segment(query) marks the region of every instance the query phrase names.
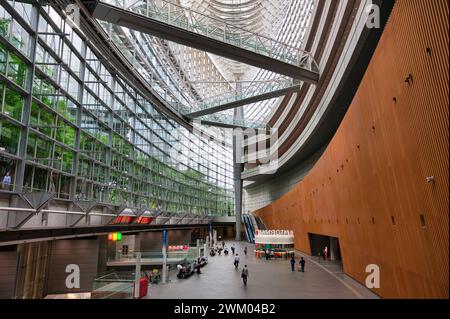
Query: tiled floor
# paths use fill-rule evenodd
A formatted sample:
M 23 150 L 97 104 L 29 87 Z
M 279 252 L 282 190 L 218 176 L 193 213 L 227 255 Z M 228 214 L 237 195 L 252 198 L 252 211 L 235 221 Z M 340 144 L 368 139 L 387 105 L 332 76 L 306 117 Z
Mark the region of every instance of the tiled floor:
M 357 298 L 378 298 L 373 293 L 341 272 L 340 268 L 330 263 L 317 263 L 317 256 L 314 260 L 306 256 L 305 273 L 291 271 L 289 260 L 268 260 L 255 258 L 253 253 L 244 257 L 243 250 L 244 245 L 248 247 L 249 252 L 253 252 L 253 245 L 243 242 L 237 243 L 233 245 L 238 248 L 236 252 L 240 254 L 241 260 L 238 271 L 233 265 L 233 257 L 230 252 L 229 256 L 220 255 L 210 257 L 207 265 L 202 268 L 202 274 L 193 274 L 189 279 L 177 279 L 175 273 L 171 273 L 169 284 L 150 285 L 148 299 L 200 299 L 204 298 L 221 299 L 275 299 L 279 298 L 288 299 Z M 248 264 L 249 272 L 248 286 L 244 286 L 240 276 L 243 265 Z M 231 246 L 232 242 L 226 242 L 227 247 Z

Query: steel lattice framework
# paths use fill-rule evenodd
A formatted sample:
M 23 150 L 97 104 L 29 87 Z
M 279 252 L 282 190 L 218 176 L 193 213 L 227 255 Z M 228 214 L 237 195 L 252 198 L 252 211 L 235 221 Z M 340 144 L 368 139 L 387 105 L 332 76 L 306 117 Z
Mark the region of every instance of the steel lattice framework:
M 105 50 L 106 43 L 100 39 L 84 17 L 80 17 L 83 29 L 68 19 L 61 5 L 55 2 L 47 5 L 37 2 L 0 2 L 0 166 L 2 175 L 11 174 L 11 185 L 3 185 L 0 192 L 14 199 L 9 210 L 0 212 L 0 227 L 23 227 L 57 226 L 72 226 L 78 223 L 92 225 L 104 224 L 125 210 L 158 212 L 197 215 L 227 215 L 233 212 L 233 195 L 231 178 L 230 149 L 190 131 L 165 114 L 161 113 L 156 106 L 157 101 L 140 87 L 113 62 L 114 57 Z M 121 39 L 123 55 L 140 61 L 141 70 L 157 75 L 153 80 L 162 82 L 173 78 L 173 74 L 155 72 L 157 65 L 145 53 L 147 47 L 137 50 L 137 37 L 111 29 L 111 40 Z M 53 202 L 64 203 L 72 207 L 65 211 L 44 208 Z M 180 99 L 177 81 L 171 87 L 174 98 Z M 54 214 L 67 215 L 64 219 L 53 218 Z M 164 67 L 168 61 L 161 58 Z M 155 56 L 166 57 L 159 52 Z
M 210 35 L 219 39 L 227 33 L 231 33 L 236 40 L 236 45 L 248 48 L 254 43 L 258 46 L 257 52 L 274 56 L 281 60 L 290 61 L 302 52 L 304 38 L 309 27 L 314 8 L 314 0 L 283 1 L 197 0 L 188 0 L 177 3 L 164 0 L 126 1 L 120 0 L 103 1 L 134 12 L 185 28 Z M 198 104 L 202 104 L 214 97 L 222 98 L 226 101 L 236 92 L 248 96 L 248 91 L 267 93 L 267 81 L 289 81 L 290 79 L 270 71 L 261 69 L 221 57 L 190 47 L 165 40 L 154 38 L 144 32 L 137 32 L 149 42 L 158 43 L 154 46 L 160 48 L 159 57 L 164 56 L 167 62 L 166 67 L 173 70 L 180 88 L 189 88 L 183 91 L 192 93 L 188 101 L 177 101 L 177 108 L 182 114 L 191 113 L 201 108 Z M 278 99 L 266 99 L 246 106 L 244 120 L 263 122 L 276 104 Z M 232 117 L 232 112 L 218 113 L 228 118 Z M 310 67 L 319 72 L 318 66 L 313 61 Z M 307 53 L 305 63 L 310 63 Z M 288 63 L 303 63 L 296 60 Z M 210 25 L 209 30 L 201 28 Z

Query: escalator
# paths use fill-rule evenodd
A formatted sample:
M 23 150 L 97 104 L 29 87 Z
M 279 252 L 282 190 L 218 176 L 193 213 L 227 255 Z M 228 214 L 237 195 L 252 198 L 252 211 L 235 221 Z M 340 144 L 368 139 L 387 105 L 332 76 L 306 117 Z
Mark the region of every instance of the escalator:
M 245 228 L 247 240 L 250 243 L 254 243 L 254 234 L 255 234 L 251 219 L 249 215 L 243 215 L 242 218 Z
M 250 244 L 255 242 L 255 236 L 256 230 L 265 230 L 267 229 L 265 225 L 262 221 L 260 217 L 244 214 L 242 217 L 242 222 L 244 223 L 247 240 Z
M 256 233 L 254 224 L 252 219 L 250 215 L 247 215 L 247 218 L 249 226 L 252 239 L 252 243 L 254 243 L 255 237 L 255 233 Z

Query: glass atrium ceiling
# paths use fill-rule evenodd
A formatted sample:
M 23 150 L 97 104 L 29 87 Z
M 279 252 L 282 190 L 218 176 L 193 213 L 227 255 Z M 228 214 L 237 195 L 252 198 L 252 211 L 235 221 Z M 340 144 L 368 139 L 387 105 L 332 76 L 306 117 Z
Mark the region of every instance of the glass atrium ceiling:
M 201 109 L 201 105 L 207 105 L 221 99 L 230 99 L 238 93 L 250 95 L 259 92 L 264 93 L 274 85 L 287 85 L 293 80 L 288 77 L 231 60 L 119 26 L 99 21 L 119 48 L 139 72 L 144 75 L 155 91 L 169 104 L 182 113 L 188 113 Z M 169 5 L 174 6 L 192 21 L 198 21 L 208 15 L 208 22 L 214 21 L 218 25 L 231 25 L 234 29 L 241 28 L 243 34 L 248 31 L 275 40 L 295 49 L 302 49 L 314 9 L 314 0 L 151 0 L 147 1 L 125 0 L 101 0 L 104 2 L 124 8 L 136 9 L 147 5 L 163 8 Z M 258 123 L 266 123 L 271 112 L 275 108 L 282 97 L 279 97 L 244 106 L 244 121 Z M 212 115 L 232 119 L 233 109 Z

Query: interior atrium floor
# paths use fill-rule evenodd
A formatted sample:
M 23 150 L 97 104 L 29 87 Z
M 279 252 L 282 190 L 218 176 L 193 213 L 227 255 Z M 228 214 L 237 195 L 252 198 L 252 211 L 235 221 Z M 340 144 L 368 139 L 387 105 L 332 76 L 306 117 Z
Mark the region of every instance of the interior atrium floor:
M 350 299 L 379 298 L 374 293 L 343 273 L 337 265 L 330 262 L 325 263 L 314 258 L 298 253 L 296 255 L 297 263 L 300 255 L 306 258 L 305 273 L 296 271 L 292 272 L 289 260 L 281 259 L 273 259 L 268 261 L 256 258 L 253 253 L 253 246 L 245 242 L 236 242 L 226 241 L 226 245 L 229 249 L 233 243 L 240 258 L 239 270 L 236 270 L 233 264 L 234 259 L 231 253 L 227 256 L 223 255 L 209 256 L 208 264 L 201 269 L 201 274 L 194 274 L 186 279 L 178 279 L 175 273 L 171 272 L 168 284 L 150 285 L 147 299 L 201 299 L 205 298 L 214 299 Z M 240 276 L 242 267 L 248 264 L 249 272 L 248 285 L 244 286 Z M 250 253 L 245 257 L 243 251 L 245 245 Z

